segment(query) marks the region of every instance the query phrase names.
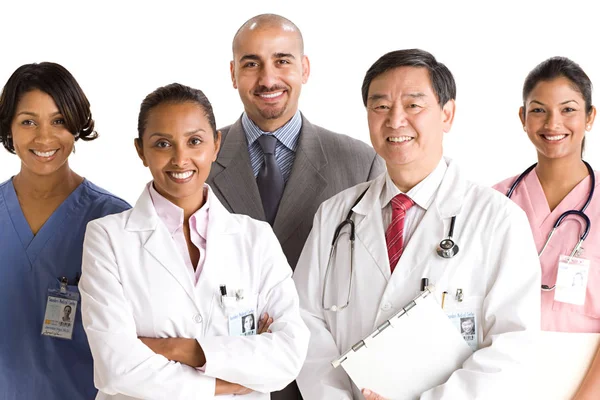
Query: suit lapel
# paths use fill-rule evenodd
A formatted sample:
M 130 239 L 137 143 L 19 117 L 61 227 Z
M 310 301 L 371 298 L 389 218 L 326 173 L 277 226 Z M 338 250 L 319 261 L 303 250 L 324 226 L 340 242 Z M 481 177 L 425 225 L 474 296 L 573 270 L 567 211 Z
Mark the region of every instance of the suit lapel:
M 296 151 L 293 167 L 282 197 L 273 228 L 281 244 L 285 242 L 309 213 L 309 209 L 327 186 L 327 181 L 320 172 L 327 164 L 327 159 L 322 147 L 321 141 L 315 127 L 303 117 L 298 147 Z
M 194 293 L 192 282 L 185 267 L 185 264 L 170 234 L 158 216 L 152 202 L 147 186 L 138 200 L 132 212 L 126 225 L 126 230 L 140 232 L 147 231 L 151 231 L 146 241 L 143 245 L 144 249 L 166 269 L 180 285 L 193 302 L 197 305 Z
M 217 174 L 213 179 L 213 183 L 215 187 L 222 195 L 223 199 L 229 206 L 233 213 L 244 214 L 256 219 L 264 220 L 265 216 L 255 178 L 253 174 L 248 151 L 247 142 L 240 119 L 236 123 L 232 125 L 223 140 L 222 146 L 216 163 L 223 167 L 223 171 Z

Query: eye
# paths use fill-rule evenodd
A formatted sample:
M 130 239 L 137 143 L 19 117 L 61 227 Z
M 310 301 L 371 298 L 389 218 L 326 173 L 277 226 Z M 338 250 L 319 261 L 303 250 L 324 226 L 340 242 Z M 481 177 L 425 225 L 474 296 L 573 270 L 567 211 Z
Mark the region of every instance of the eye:
M 380 111 L 386 111 L 390 109 L 389 105 L 381 104 L 380 105 L 376 105 L 372 107 L 373 110 Z
M 570 107 L 566 107 L 563 111 L 569 113 L 576 111 L 575 109 Z
M 154 146 L 158 148 L 166 148 L 170 147 L 170 143 L 164 140 L 159 140 L 161 141 L 157 141 Z
M 21 125 L 27 126 L 31 126 L 35 125 L 35 122 L 32 120 L 25 120 L 21 122 Z
M 54 119 L 53 124 L 58 125 L 63 125 L 65 124 L 65 120 L 62 118 L 60 118 L 55 120 Z
M 540 113 L 544 112 L 544 110 L 540 108 L 534 108 L 529 111 L 531 113 Z
M 409 105 L 408 108 L 414 109 L 419 108 L 421 108 L 421 106 L 415 103 L 413 103 Z
M 202 141 L 201 139 L 197 137 L 194 137 L 190 139 L 189 143 L 194 146 L 199 145 L 203 142 Z
M 243 68 L 250 68 L 258 66 L 258 63 L 254 62 L 255 61 L 251 61 L 249 62 L 245 62 L 247 63 L 243 64 Z
M 289 60 L 285 59 L 280 59 L 282 60 L 277 60 L 277 63 L 286 65 L 287 64 L 291 64 L 291 62 Z

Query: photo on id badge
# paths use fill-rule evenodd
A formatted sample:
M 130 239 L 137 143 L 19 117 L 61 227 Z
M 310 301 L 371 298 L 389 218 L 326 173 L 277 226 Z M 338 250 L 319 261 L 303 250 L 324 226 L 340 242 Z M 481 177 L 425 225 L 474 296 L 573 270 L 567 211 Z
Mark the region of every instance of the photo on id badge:
M 246 310 L 239 312 L 233 314 L 229 316 L 229 336 L 250 336 L 256 334 L 256 324 L 255 309 L 246 309 Z
M 478 347 L 477 322 L 477 317 L 475 311 L 463 310 L 456 311 L 447 313 L 447 316 L 454 325 L 465 341 L 473 351 L 477 351 Z

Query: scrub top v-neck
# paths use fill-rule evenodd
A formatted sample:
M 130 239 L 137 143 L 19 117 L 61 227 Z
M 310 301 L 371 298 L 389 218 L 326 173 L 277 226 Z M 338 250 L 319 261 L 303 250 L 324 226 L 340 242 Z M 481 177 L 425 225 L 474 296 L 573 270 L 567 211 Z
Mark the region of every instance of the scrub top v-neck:
M 59 339 L 41 335 L 46 305 L 48 290 L 58 288 L 61 276 L 68 279 L 70 291 L 77 292 L 77 281 L 80 275 L 83 240 L 87 223 L 92 220 L 129 209 L 130 205 L 86 180 L 81 183 L 53 213 L 34 236 L 21 208 L 11 179 L 0 185 L 0 319 L 3 329 L 0 345 L 0 400 L 23 399 L 93 399 L 96 392 L 93 382 L 93 369 L 91 355 L 81 323 L 80 307 L 77 307 L 72 340 Z

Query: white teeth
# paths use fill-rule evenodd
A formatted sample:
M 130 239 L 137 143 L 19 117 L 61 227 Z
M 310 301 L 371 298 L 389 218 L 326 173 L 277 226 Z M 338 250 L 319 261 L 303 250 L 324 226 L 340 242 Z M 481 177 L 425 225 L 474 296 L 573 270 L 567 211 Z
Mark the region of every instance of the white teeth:
M 279 92 L 278 92 L 270 94 L 260 94 L 260 97 L 267 98 L 274 98 L 280 96 L 283 92 L 281 91 Z
M 170 175 L 176 179 L 186 179 L 190 177 L 193 173 L 193 171 L 188 171 L 180 173 L 173 172 L 169 172 Z
M 400 137 L 389 137 L 388 139 L 389 141 L 399 143 L 411 140 L 414 138 L 406 136 L 402 136 Z
M 45 152 L 41 152 L 33 150 L 33 153 L 39 157 L 43 157 L 47 158 L 52 156 L 58 151 L 56 150 Z
M 551 141 L 557 141 L 562 139 L 566 137 L 566 135 L 564 134 L 562 135 L 556 135 L 552 136 L 544 135 L 544 138 Z

